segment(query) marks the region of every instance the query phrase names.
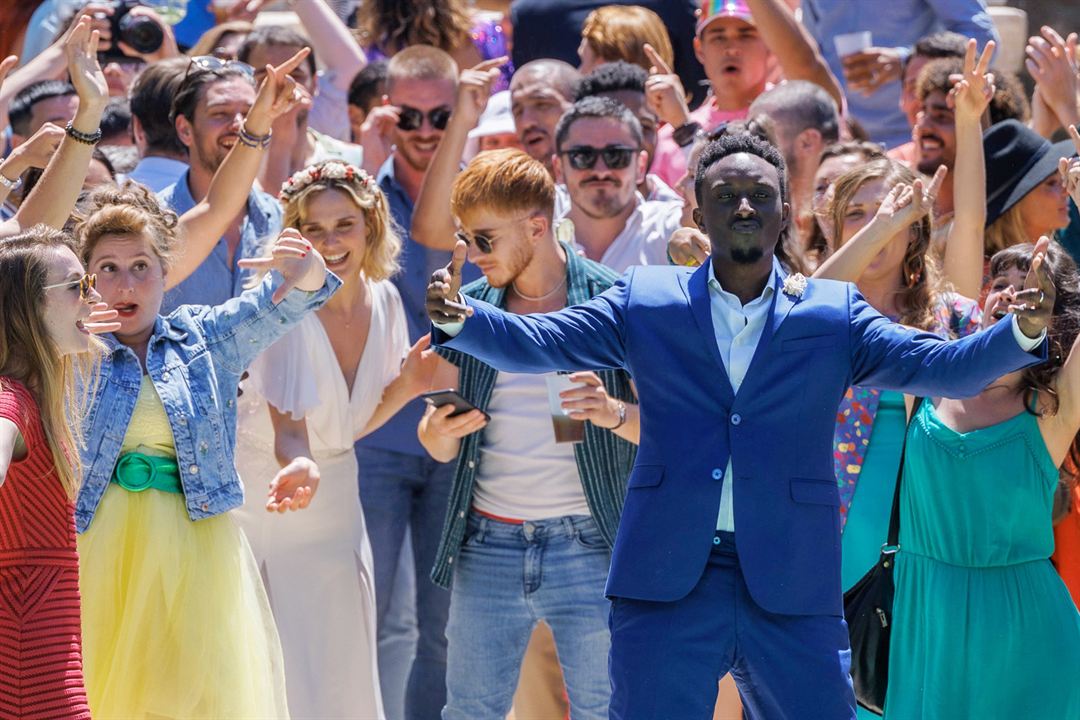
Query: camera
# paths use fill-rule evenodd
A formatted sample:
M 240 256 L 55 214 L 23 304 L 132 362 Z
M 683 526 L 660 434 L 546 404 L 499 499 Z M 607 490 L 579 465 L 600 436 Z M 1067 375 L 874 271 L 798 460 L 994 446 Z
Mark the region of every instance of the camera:
M 153 53 L 160 48 L 164 40 L 164 30 L 153 18 L 143 15 L 131 15 L 130 10 L 143 4 L 138 0 L 114 0 L 113 5 L 114 11 L 110 19 L 113 46 L 101 53 L 102 61 L 121 60 L 129 57 L 119 49 L 119 42 L 125 43 L 133 49 L 141 53 Z

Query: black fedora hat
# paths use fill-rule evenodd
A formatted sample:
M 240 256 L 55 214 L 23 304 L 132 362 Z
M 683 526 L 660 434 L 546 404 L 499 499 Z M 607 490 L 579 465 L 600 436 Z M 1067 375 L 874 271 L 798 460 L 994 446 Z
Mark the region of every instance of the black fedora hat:
M 1052 144 L 1032 130 L 1016 120 L 1008 119 L 992 126 L 983 134 L 983 144 L 986 168 L 986 201 L 987 205 L 986 226 L 990 225 L 1052 174 L 1057 173 L 1059 158 L 1076 155 L 1074 146 L 1070 140 Z

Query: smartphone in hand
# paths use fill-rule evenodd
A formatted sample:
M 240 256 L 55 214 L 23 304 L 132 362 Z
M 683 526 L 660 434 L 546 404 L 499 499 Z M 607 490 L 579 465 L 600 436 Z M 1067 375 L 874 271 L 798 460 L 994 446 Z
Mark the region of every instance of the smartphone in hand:
M 448 417 L 455 417 L 478 408 L 453 389 L 447 389 L 424 393 L 421 397 L 429 404 L 437 408 L 447 405 L 452 405 L 455 409 Z M 484 412 L 485 418 L 490 422 L 490 415 Z

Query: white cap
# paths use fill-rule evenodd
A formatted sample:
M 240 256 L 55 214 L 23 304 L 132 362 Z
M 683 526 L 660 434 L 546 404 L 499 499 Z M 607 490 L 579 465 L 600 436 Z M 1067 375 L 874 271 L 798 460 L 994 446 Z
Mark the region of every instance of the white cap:
M 478 126 L 469 132 L 468 137 L 472 139 L 494 135 L 515 133 L 516 131 L 511 111 L 510 93 L 507 89 L 491 95 L 486 108 L 479 119 Z

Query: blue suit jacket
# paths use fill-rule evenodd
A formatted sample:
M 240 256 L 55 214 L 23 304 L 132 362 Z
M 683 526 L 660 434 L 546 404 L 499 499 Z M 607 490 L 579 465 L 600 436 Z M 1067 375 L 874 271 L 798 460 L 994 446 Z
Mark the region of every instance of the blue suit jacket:
M 841 614 L 839 498 L 831 460 L 835 415 L 845 389 L 852 384 L 905 391 L 917 396 L 974 396 L 994 379 L 1042 359 L 1018 348 L 1009 321 L 952 343 L 893 323 L 870 307 L 851 284 L 812 279 L 800 299 L 778 292 L 748 371 L 737 395 L 732 389 L 714 335 L 707 284 L 711 263 L 694 270 L 672 267 L 634 267 L 612 288 L 584 304 L 541 315 L 516 316 L 469 298 L 475 312 L 454 339 L 436 331 L 435 341 L 473 355 L 502 371 L 513 372 L 623 368 L 633 375 L 641 404 L 641 443 L 628 486 L 606 591 L 609 596 L 669 602 L 686 596 L 700 580 L 712 547 L 724 471 L 730 455 L 733 464 L 735 529 L 742 572 L 753 599 L 767 611 L 786 614 Z

